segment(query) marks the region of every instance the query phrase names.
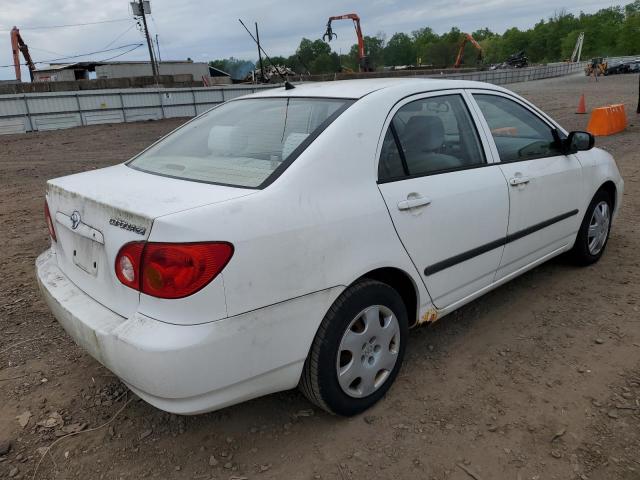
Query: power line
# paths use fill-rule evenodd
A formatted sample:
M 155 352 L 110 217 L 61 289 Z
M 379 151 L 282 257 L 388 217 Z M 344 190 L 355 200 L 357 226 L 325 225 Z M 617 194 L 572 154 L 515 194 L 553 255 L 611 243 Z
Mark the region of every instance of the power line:
M 132 29 L 136 26 L 136 23 L 134 22 L 123 32 L 120 34 L 105 46 L 104 48 L 107 48 L 114 44 L 115 42 L 125 35 Z
M 90 22 L 71 24 L 53 25 L 35 26 L 23 26 L 19 28 L 22 30 L 33 30 L 50 29 L 61 28 L 74 27 L 94 25 L 100 24 L 115 23 L 127 21 L 130 21 L 130 18 L 123 18 L 119 19 L 116 19 L 100 21 Z M 2 31 L 9 31 L 8 29 Z
M 31 45 L 28 46 L 29 50 L 33 50 L 40 51 L 55 55 L 62 56 L 66 55 L 65 53 L 55 52 L 57 51 L 47 50 L 39 47 L 35 47 Z
M 97 63 L 104 62 L 123 56 L 139 48 L 144 45 L 141 43 L 134 46 L 130 49 L 114 56 L 99 60 Z
M 98 54 L 113 51 L 120 50 L 124 48 L 134 47 L 131 51 L 143 45 L 143 43 L 138 43 L 136 44 L 128 44 L 117 47 L 106 49 L 101 50 L 77 55 L 46 60 L 34 62 L 36 64 L 48 64 L 59 61 L 64 60 L 68 60 Z M 13 63 L 9 65 L 0 65 L 0 66 L 5 68 L 9 67 L 13 67 Z M 20 65 L 26 65 L 24 62 Z

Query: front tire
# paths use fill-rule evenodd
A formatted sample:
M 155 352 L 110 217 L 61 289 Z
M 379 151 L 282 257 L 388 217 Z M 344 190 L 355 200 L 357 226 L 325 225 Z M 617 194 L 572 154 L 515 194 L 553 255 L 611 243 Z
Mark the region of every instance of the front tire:
M 604 190 L 599 190 L 592 200 L 588 208 L 584 217 L 574 245 L 572 250 L 571 255 L 576 263 L 583 266 L 590 265 L 598 261 L 603 254 L 609 238 L 613 208 L 613 201 L 609 193 Z
M 363 412 L 377 402 L 387 392 L 397 375 L 403 360 L 408 332 L 408 320 L 406 308 L 400 295 L 391 286 L 378 281 L 365 279 L 346 289 L 334 303 L 325 316 L 319 328 L 304 367 L 300 383 L 301 390 L 310 401 L 330 413 L 346 416 L 351 416 Z

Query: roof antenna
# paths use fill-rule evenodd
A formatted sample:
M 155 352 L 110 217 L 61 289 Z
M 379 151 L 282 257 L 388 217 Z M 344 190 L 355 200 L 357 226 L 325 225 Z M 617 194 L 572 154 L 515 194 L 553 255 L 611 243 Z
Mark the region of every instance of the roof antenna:
M 241 24 L 265 56 L 269 62 L 274 68 L 284 83 L 285 90 L 290 90 L 295 88 L 295 86 L 289 82 L 285 76 L 282 73 L 279 68 L 275 65 L 266 52 L 259 43 L 251 32 L 246 26 L 241 19 L 238 19 Z

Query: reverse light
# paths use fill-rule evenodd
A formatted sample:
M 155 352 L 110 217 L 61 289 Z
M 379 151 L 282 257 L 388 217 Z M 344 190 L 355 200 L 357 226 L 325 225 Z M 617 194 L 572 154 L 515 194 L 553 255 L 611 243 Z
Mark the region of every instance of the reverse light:
M 48 205 L 48 204 L 45 198 L 44 205 L 44 211 L 45 219 L 48 229 L 50 236 L 52 240 L 57 242 L 57 240 L 53 224 Z
M 132 242 L 124 245 L 120 250 L 117 256 L 115 265 L 116 275 L 120 282 L 127 286 L 136 290 L 140 290 L 140 268 L 142 253 L 144 248 L 145 242 Z
M 168 299 L 184 298 L 195 293 L 203 288 L 209 283 L 224 269 L 234 252 L 233 245 L 225 242 L 177 243 L 143 242 L 132 242 L 123 246 L 117 255 L 115 265 L 116 275 L 120 282 L 129 287 L 151 296 Z

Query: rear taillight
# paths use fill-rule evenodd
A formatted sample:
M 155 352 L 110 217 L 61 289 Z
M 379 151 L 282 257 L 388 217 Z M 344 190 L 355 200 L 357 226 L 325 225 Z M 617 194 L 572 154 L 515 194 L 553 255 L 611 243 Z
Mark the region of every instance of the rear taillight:
M 48 204 L 45 198 L 44 207 L 44 213 L 49 233 L 53 241 L 57 241 L 57 240 L 53 224 L 48 205 Z
M 182 298 L 193 294 L 203 288 L 215 278 L 224 268 L 232 256 L 234 250 L 232 244 L 224 242 L 178 243 L 132 242 L 123 246 L 116 257 L 115 267 L 117 278 L 125 285 L 154 297 L 170 299 Z

